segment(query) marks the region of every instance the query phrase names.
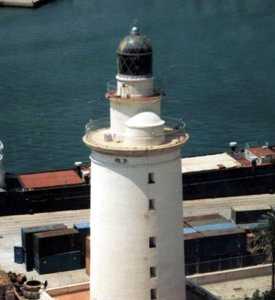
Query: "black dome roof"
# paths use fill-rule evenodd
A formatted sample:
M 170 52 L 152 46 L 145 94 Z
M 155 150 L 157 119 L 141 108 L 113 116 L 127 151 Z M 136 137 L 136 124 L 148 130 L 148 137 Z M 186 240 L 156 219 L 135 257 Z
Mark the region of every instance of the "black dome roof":
M 121 55 L 142 54 L 151 54 L 152 52 L 152 47 L 151 42 L 145 35 L 141 35 L 139 30 L 137 27 L 133 27 L 131 30 L 130 34 L 123 39 L 120 43 L 117 50 L 117 53 Z

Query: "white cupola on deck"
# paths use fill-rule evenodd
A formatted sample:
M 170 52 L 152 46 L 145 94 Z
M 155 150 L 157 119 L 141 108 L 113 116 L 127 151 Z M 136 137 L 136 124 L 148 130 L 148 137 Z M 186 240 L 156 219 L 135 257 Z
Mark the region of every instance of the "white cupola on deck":
M 126 123 L 127 129 L 126 128 L 125 139 L 126 143 L 133 146 L 138 145 L 150 146 L 155 145 L 159 145 L 163 143 L 165 139 L 164 130 L 164 126 L 165 122 L 156 114 L 152 112 L 142 112 L 129 119 Z

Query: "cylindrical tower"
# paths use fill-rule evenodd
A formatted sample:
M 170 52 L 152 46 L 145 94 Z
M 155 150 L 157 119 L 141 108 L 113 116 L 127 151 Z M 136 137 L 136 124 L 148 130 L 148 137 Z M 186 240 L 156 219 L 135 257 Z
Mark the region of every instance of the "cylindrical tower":
M 117 90 L 107 93 L 107 97 L 110 101 L 110 125 L 99 122 L 90 122 L 86 128 L 86 133 L 83 139 L 86 145 L 91 148 L 91 298 L 95 300 L 152 300 L 156 299 L 167 300 L 185 300 L 184 254 L 182 228 L 182 192 L 180 147 L 189 139 L 184 130 L 183 123 L 175 120 L 163 120 L 160 116 L 160 96 L 154 89 L 152 70 L 152 47 L 150 41 L 134 27 L 129 36 L 122 40 L 118 49 L 118 63 Z M 122 90 L 127 88 L 127 92 Z

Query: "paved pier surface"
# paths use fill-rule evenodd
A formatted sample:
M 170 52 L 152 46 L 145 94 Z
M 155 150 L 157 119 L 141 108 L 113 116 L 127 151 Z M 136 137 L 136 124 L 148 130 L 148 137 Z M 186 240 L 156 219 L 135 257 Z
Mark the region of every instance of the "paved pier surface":
M 57 223 L 64 223 L 71 228 L 75 222 L 76 223 L 89 220 L 89 210 L 78 210 L 74 211 L 67 211 L 46 213 L 30 215 L 25 215 L 0 217 L 0 269 L 7 271 L 21 272 L 25 273 L 25 264 L 15 264 L 13 248 L 15 246 L 21 246 L 21 228 L 26 227 Z M 275 206 L 275 195 L 266 195 L 247 196 L 237 197 L 232 197 L 209 199 L 186 201 L 183 202 L 184 216 L 199 215 L 218 212 L 228 218 L 230 217 L 231 206 L 242 205 L 252 205 L 265 204 Z M 49 281 L 49 288 L 61 287 L 66 285 L 88 281 L 89 279 L 84 269 L 80 270 L 43 275 L 39 275 L 36 271 L 28 272 L 27 275 L 31 278 L 35 278 Z
M 222 282 L 202 285 L 203 289 L 204 288 L 214 295 L 224 300 L 243 300 L 247 296 L 251 297 L 257 288 L 261 292 L 263 292 L 270 289 L 271 285 L 271 275 L 267 276 L 261 276 L 249 278 L 234 280 L 229 280 L 225 282 Z
M 49 288 L 61 287 L 75 283 L 87 282 L 89 279 L 84 269 L 50 274 L 40 275 L 35 271 L 26 273 L 25 268 L 25 264 L 14 264 L 14 255 L 13 246 L 21 246 L 21 228 L 24 227 L 38 226 L 47 224 L 60 223 L 65 223 L 67 226 L 72 227 L 74 223 L 77 223 L 81 221 L 89 222 L 89 210 L 78 210 L 76 211 L 68 211 L 28 215 L 0 217 L 0 269 L 6 271 L 10 271 L 27 274 L 28 278 L 43 280 L 48 280 L 49 284 Z
M 186 201 L 185 200 L 183 204 L 184 216 L 203 215 L 203 214 L 218 213 L 226 217 L 226 218 L 230 218 L 231 212 L 231 206 L 241 206 L 266 205 L 275 206 L 275 194 L 263 194 L 261 195 L 254 195 L 234 197 L 215 198 L 198 200 Z
M 0 0 L 0 6 L 6 6 L 23 7 L 36 7 L 42 4 L 48 2 L 45 0 Z

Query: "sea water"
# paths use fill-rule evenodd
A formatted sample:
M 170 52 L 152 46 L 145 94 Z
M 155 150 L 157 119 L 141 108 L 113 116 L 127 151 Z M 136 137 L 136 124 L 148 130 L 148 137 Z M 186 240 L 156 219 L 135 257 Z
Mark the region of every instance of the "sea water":
M 141 0 L 137 1 L 125 0 L 56 0 L 38 9 L 0 8 L 0 137 L 5 145 L 5 165 L 8 170 L 17 172 L 56 168 L 70 167 L 74 161 L 88 161 L 89 151 L 82 142 L 85 125 L 89 120 L 108 116 L 108 102 L 104 97 L 107 82 L 115 78 L 116 70 L 116 49 L 120 39 L 127 34 L 131 26 L 137 24 L 145 34 L 151 38 L 154 49 L 154 69 L 156 77 L 167 93 L 163 101 L 163 115 L 184 119 L 191 138 L 183 150 L 183 155 L 195 155 L 227 151 L 229 141 L 238 141 L 242 146 L 246 143 L 275 143 L 275 2 L 271 0 Z

